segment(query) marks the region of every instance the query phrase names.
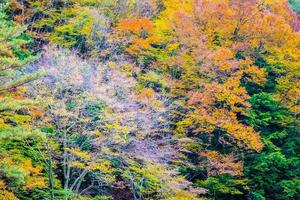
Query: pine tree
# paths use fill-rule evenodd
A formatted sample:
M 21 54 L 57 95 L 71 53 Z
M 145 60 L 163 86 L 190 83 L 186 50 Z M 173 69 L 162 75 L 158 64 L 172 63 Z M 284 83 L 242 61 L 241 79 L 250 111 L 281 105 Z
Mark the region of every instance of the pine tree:
M 36 58 L 26 49 L 26 45 L 30 42 L 29 38 L 24 32 L 26 28 L 16 24 L 10 21 L 8 16 L 5 11 L 8 8 L 8 4 L 0 3 L 0 56 L 0 92 L 4 92 L 22 85 L 36 78 L 39 74 L 20 76 L 20 68 L 26 64 L 34 60 Z
M 6 13 L 7 6 L 9 5 L 1 2 L 0 5 L 0 199 L 16 200 L 18 196 L 22 196 L 26 193 L 21 193 L 22 190 L 26 190 L 28 195 L 33 195 L 33 191 L 37 188 L 46 188 L 45 178 L 42 173 L 43 167 L 37 161 L 42 157 L 37 147 L 38 141 L 40 137 L 37 132 L 32 129 L 30 124 L 33 119 L 37 109 L 36 105 L 31 100 L 24 98 L 23 94 L 26 88 L 20 87 L 26 83 L 35 79 L 40 74 L 33 74 L 22 76 L 21 69 L 25 64 L 31 61 L 35 58 L 26 48 L 26 44 L 30 41 L 24 32 L 25 28 L 15 24 L 11 21 Z

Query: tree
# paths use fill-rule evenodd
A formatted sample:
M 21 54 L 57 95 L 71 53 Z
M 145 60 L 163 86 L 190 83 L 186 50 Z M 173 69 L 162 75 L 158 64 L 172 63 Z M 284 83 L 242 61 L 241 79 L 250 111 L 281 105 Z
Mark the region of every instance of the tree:
M 300 3 L 298 0 L 289 0 L 290 5 L 292 8 L 294 10 L 298 13 L 300 13 L 300 5 L 299 7 Z
M 235 159 L 231 162 L 238 164 L 246 153 L 252 150 L 259 152 L 263 149 L 264 145 L 258 134 L 260 130 L 255 128 L 245 120 L 250 115 L 251 105 L 248 101 L 256 91 L 263 91 L 268 84 L 267 90 L 275 90 L 274 97 L 279 99 L 280 104 L 289 109 L 297 115 L 297 93 L 298 88 L 297 79 L 298 47 L 298 41 L 299 37 L 292 27 L 294 18 L 285 1 L 252 1 L 248 2 L 234 1 L 198 1 L 194 3 L 187 1 L 174 4 L 164 1 L 165 8 L 154 22 L 155 28 L 151 35 L 159 36 L 159 45 L 153 44 L 143 49 L 142 53 L 137 51 L 138 58 L 149 55 L 155 59 L 151 62 L 143 63 L 142 72 L 146 74 L 155 73 L 159 76 L 163 75 L 167 80 L 175 111 L 172 119 L 175 134 L 183 139 L 183 147 L 188 148 L 187 155 L 196 160 L 191 162 L 198 164 L 199 168 L 203 169 L 201 159 L 208 160 L 204 173 L 209 173 L 210 168 L 219 168 L 219 174 L 228 174 L 228 172 L 221 169 L 234 153 Z M 219 151 L 218 159 L 211 156 L 214 151 Z M 131 41 L 132 35 L 125 35 L 125 41 Z M 235 175 L 231 172 L 232 176 L 238 178 L 242 175 Z M 129 45 L 135 46 L 135 42 L 129 42 Z M 284 49 L 292 50 L 286 53 Z M 268 65 L 263 64 L 264 59 Z M 186 139 L 188 137 L 193 140 Z
M 167 125 L 164 116 L 165 109 L 162 100 L 155 91 L 149 89 L 135 90 L 136 81 L 117 67 L 116 63 L 111 62 L 105 65 L 94 65 L 92 61 L 83 60 L 74 53 L 66 50 L 49 47 L 40 61 L 43 65 L 39 63 L 33 64 L 32 68 L 40 67 L 47 71 L 47 76 L 34 83 L 30 87 L 30 93 L 36 101 L 45 106 L 45 112 L 39 125 L 51 130 L 52 138 L 59 143 L 62 152 L 54 153 L 53 158 L 59 167 L 54 171 L 62 170 L 63 174 L 60 178 L 66 193 L 66 198 L 70 198 L 72 193 L 85 196 L 94 196 L 112 192 L 119 184 L 123 183 L 122 187 L 130 187 L 131 181 L 123 175 L 127 169 L 131 167 L 132 163 L 138 162 L 147 171 L 147 162 L 166 165 L 175 156 L 176 150 L 173 145 L 168 142 L 172 139 L 169 134 L 162 132 Z M 120 63 L 120 67 L 128 64 Z M 171 191 L 172 195 L 176 191 Z
M 23 66 L 27 63 L 32 61 L 36 58 L 30 53 L 30 51 L 25 48 L 25 45 L 29 43 L 30 39 L 24 33 L 25 27 L 20 26 L 15 24 L 8 20 L 8 15 L 7 17 L 6 10 L 9 4 L 0 3 L 0 25 L 1 29 L 0 40 L 1 49 L 0 52 L 1 58 L 0 56 L 1 70 L 1 80 L 0 78 L 1 83 L 0 92 L 4 92 L 22 85 L 36 78 L 37 74 L 33 75 L 29 75 L 20 77 L 19 72 L 19 68 Z
M 6 0 L 11 3 L 1 7 L 0 14 L 0 98 L 0 199 L 66 199 L 85 200 L 132 199 L 136 200 L 153 199 L 181 200 L 202 199 L 272 199 L 276 200 L 299 199 L 299 114 L 300 18 L 297 12 L 297 1 L 279 0 L 253 0 L 249 1 L 229 0 L 83 0 Z M 44 71 L 46 75 L 33 82 L 39 70 Z M 32 52 L 40 52 L 42 56 L 36 62 L 30 63 L 36 58 Z
M 246 163 L 245 170 L 247 177 L 249 177 L 253 199 L 295 199 L 299 198 L 299 182 L 296 177 L 299 175 L 299 159 L 297 156 L 299 140 L 297 136 L 298 129 L 296 126 L 296 120 L 292 114 L 286 109 L 281 107 L 277 101 L 270 94 L 264 93 L 258 93 L 251 97 L 250 101 L 253 106 L 249 118 L 249 122 L 254 125 L 255 129 L 260 130 L 264 142 L 266 146 L 261 154 L 249 154 L 246 158 Z
M 117 20 L 123 17 L 139 16 L 152 17 L 159 11 L 160 1 L 152 0 L 141 1 L 139 0 L 128 0 L 124 1 L 116 0 L 109 1 L 103 0 L 90 0 L 82 1 L 76 0 L 66 1 L 60 0 L 56 1 L 46 0 L 39 1 L 31 0 L 22 1 L 16 0 L 8 0 L 11 2 L 10 11 L 15 20 L 20 24 L 29 23 L 28 29 L 35 41 L 36 48 L 41 48 L 43 44 L 49 42 L 57 44 L 63 47 L 75 48 L 86 55 L 97 57 L 101 54 L 106 54 L 105 50 L 108 48 L 107 37 L 108 39 L 109 32 L 113 24 L 117 23 Z
M 25 28 L 15 24 L 9 20 L 6 11 L 8 4 L 1 2 L 0 5 L 0 60 L 1 72 L 0 81 L 1 85 L 0 90 L 0 142 L 1 146 L 0 155 L 1 159 L 0 166 L 0 186 L 0 199 L 18 199 L 17 197 L 24 198 L 28 195 L 32 195 L 32 199 L 38 199 L 39 195 L 37 189 L 42 190 L 47 187 L 47 180 L 46 175 L 43 170 L 43 165 L 42 158 L 43 152 L 40 152 L 38 147 L 42 136 L 31 126 L 31 122 L 38 116 L 39 109 L 37 104 L 25 97 L 25 88 L 21 86 L 35 79 L 37 74 L 33 75 L 31 74 L 22 76 L 21 69 L 25 64 L 33 60 L 35 58 L 27 48 L 26 50 L 26 44 L 31 40 L 24 32 Z M 22 194 L 26 190 L 28 194 Z

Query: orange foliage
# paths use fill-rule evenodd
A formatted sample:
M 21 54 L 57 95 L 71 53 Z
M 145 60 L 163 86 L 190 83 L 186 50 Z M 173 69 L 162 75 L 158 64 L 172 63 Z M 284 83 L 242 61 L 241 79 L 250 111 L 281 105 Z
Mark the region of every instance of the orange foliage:
M 125 50 L 132 56 L 136 57 L 145 55 L 149 53 L 149 51 L 153 50 L 152 44 L 156 43 L 160 41 L 159 37 L 154 35 L 154 26 L 150 20 L 146 18 L 141 18 L 143 19 L 120 19 L 119 23 L 115 29 L 115 36 L 119 40 L 125 39 L 121 43 L 121 45 L 125 46 L 127 48 Z
M 119 22 L 118 26 L 116 27 L 116 31 L 119 32 L 127 33 L 131 33 L 135 34 L 139 36 L 142 32 L 146 32 L 148 34 L 153 34 L 154 30 L 154 27 L 152 23 L 149 19 L 145 18 L 141 18 L 143 19 L 121 19 Z
M 23 173 L 28 175 L 25 180 L 25 183 L 24 188 L 27 189 L 40 188 L 44 188 L 46 187 L 45 178 L 40 176 L 43 170 L 41 166 L 34 167 L 32 164 L 31 160 L 25 160 L 22 164 L 21 169 L 23 172 Z
M 180 78 L 171 81 L 173 95 L 189 96 L 186 107 L 189 111 L 185 119 L 177 123 L 177 132 L 181 134 L 191 129 L 194 134 L 212 133 L 218 129 L 235 141 L 238 146 L 257 151 L 262 151 L 263 144 L 258 133 L 251 127 L 240 121 L 240 116 L 246 116 L 250 107 L 248 102 L 249 96 L 246 90 L 242 85 L 242 81 L 254 82 L 258 85 L 264 85 L 266 78 L 266 70 L 255 66 L 255 58 L 261 49 L 275 52 L 282 48 L 284 43 L 289 43 L 287 37 L 295 39 L 288 26 L 290 19 L 286 6 L 278 6 L 273 3 L 258 3 L 254 1 L 230 1 L 224 0 L 218 1 L 196 0 L 191 13 L 180 10 L 174 12 L 167 18 L 159 19 L 159 24 L 164 20 L 171 24 L 172 30 L 166 37 L 169 43 L 177 47 L 175 56 L 162 59 L 157 66 L 162 66 L 162 70 L 174 67 L 179 68 L 181 72 Z M 298 52 L 295 48 L 292 52 Z M 243 56 L 237 57 L 237 53 Z M 273 13 L 281 13 L 276 15 Z
M 26 7 L 26 3 L 22 2 L 24 1 L 12 0 L 8 0 L 8 1 L 10 4 L 10 9 L 14 11 L 18 11 L 18 15 L 16 15 L 14 16 L 14 20 L 18 23 L 24 25 L 27 19 L 28 20 L 33 14 L 33 10 Z
M 153 49 L 152 48 L 151 44 L 152 44 L 156 43 L 160 41 L 159 37 L 154 36 L 150 36 L 150 37 L 144 39 L 142 38 L 137 38 L 133 39 L 132 43 L 126 50 L 129 54 L 136 57 L 139 56 L 145 55 L 145 51 Z
M 221 174 L 225 174 L 225 173 L 229 174 L 233 176 L 242 176 L 243 174 L 243 163 L 239 161 L 235 161 L 237 160 L 233 154 L 227 155 L 222 155 L 215 151 L 205 151 L 207 152 L 202 152 L 201 151 L 200 156 L 205 157 L 207 158 L 208 166 L 209 164 L 208 170 L 208 174 L 213 176 Z
M 145 88 L 141 90 L 139 96 L 138 94 L 138 98 L 141 102 L 148 103 L 151 101 L 153 101 L 156 97 L 156 95 L 154 91 L 150 88 Z
M 45 112 L 44 109 L 41 108 L 36 106 L 31 105 L 29 106 L 28 107 L 28 108 L 31 114 L 34 118 L 40 118 L 44 113 Z
M 239 146 L 244 147 L 258 151 L 262 150 L 263 146 L 258 133 L 256 133 L 252 127 L 244 125 L 238 121 L 237 114 L 246 114 L 245 110 L 251 106 L 247 101 L 249 97 L 245 89 L 240 86 L 240 80 L 239 82 L 240 75 L 239 78 L 231 78 L 223 84 L 219 84 L 215 83 L 207 84 L 205 86 L 204 92 L 194 92 L 190 93 L 190 99 L 188 103 L 189 107 L 193 110 L 185 120 L 191 121 L 199 127 L 194 130 L 194 133 L 210 133 L 217 129 L 225 131 L 236 141 Z
M 38 166 L 34 167 L 31 160 L 22 158 L 14 158 L 12 155 L 9 154 L 5 155 L 0 155 L 1 156 L 1 160 L 0 164 L 2 164 L 8 167 L 12 167 L 18 170 L 23 175 L 25 179 L 25 183 L 23 186 L 24 190 L 25 189 L 44 188 L 47 187 L 45 180 L 45 177 L 42 177 L 42 173 L 43 169 L 41 166 Z M 0 181 L 0 189 L 5 189 L 5 183 L 2 181 Z

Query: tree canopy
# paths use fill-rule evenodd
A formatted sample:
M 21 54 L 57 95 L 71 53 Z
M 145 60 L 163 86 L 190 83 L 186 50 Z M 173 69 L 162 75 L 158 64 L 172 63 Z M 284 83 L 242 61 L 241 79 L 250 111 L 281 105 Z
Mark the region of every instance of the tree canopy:
M 295 0 L 73 0 L 0 0 L 0 200 L 214 200 L 295 200 L 300 199 L 300 140 L 299 136 L 300 88 L 300 2 Z

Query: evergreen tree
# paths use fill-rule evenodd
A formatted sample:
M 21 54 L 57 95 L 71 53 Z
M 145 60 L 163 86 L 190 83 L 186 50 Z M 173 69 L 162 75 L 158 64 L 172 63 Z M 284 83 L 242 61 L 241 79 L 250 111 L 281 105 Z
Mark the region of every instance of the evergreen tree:
M 35 104 L 31 100 L 24 98 L 23 94 L 25 90 L 20 86 L 36 78 L 38 74 L 22 76 L 20 69 L 27 63 L 33 60 L 34 56 L 26 48 L 26 44 L 30 41 L 24 32 L 25 28 L 11 22 L 6 13 L 8 5 L 1 1 L 0 6 L 0 199 L 17 200 L 17 196 L 23 199 L 28 199 L 29 196 L 33 199 L 38 199 L 41 197 L 34 191 L 38 188 L 46 188 L 46 180 L 42 172 L 43 168 L 40 162 L 41 156 L 38 147 L 41 140 L 39 134 L 31 128 L 31 122 L 34 118 L 38 110 Z

